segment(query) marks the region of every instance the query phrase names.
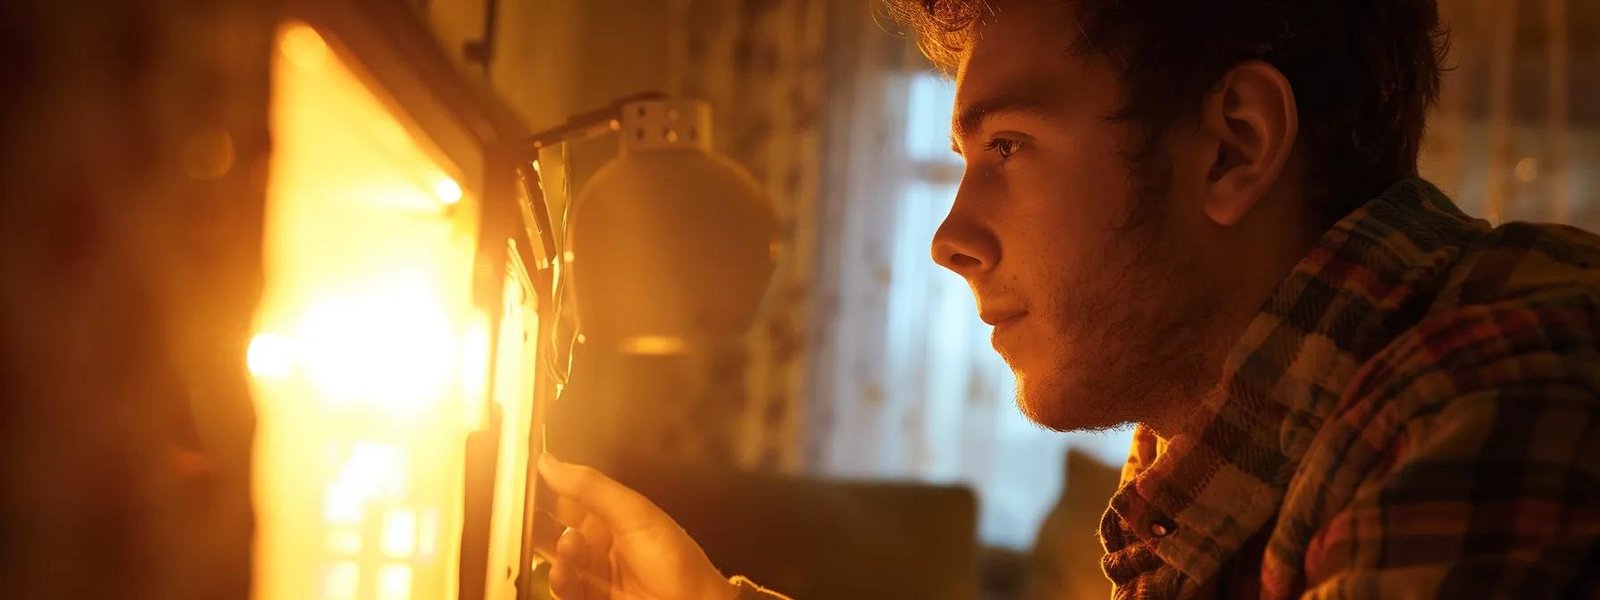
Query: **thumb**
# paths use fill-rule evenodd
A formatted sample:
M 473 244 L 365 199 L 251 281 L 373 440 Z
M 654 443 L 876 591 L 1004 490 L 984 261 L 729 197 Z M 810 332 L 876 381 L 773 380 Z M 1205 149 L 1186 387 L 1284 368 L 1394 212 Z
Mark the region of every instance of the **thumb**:
M 634 530 L 671 523 L 670 517 L 643 496 L 590 467 L 561 462 L 549 453 L 544 453 L 539 460 L 539 473 L 556 493 L 573 501 L 608 523 L 615 534 L 622 534 Z

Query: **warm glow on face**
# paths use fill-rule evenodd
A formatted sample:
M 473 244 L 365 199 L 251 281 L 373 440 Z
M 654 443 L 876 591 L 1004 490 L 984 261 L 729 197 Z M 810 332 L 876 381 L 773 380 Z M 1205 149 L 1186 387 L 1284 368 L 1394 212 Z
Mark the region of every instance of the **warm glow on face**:
M 256 484 L 259 519 L 255 597 L 265 599 L 406 600 L 456 597 L 457 548 L 449 541 L 459 540 L 465 434 L 480 421 L 489 359 L 488 319 L 471 305 L 470 288 L 476 233 L 476 204 L 443 162 L 355 76 L 336 47 L 306 25 L 289 25 L 280 32 L 272 105 L 274 148 L 266 222 L 266 284 L 247 363 L 254 380 L 260 416 Z

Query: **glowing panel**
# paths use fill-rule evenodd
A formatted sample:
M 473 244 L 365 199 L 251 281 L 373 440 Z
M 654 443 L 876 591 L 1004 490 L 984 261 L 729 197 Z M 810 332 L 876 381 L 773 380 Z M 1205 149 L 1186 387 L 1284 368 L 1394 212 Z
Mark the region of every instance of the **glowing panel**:
M 255 597 L 265 599 L 330 599 L 429 600 L 455 597 L 460 529 L 465 434 L 480 421 L 489 350 L 486 319 L 470 303 L 472 263 L 476 242 L 476 199 L 457 182 L 462 179 L 369 88 L 342 55 L 311 27 L 290 23 L 279 32 L 271 111 L 274 147 L 266 213 L 265 284 L 255 335 L 247 356 L 259 409 L 256 491 L 259 518 Z

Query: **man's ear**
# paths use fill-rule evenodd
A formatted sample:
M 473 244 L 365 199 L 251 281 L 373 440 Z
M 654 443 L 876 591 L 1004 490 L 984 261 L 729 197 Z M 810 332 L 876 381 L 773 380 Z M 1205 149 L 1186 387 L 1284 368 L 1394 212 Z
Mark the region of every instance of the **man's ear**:
M 1271 188 L 1283 171 L 1295 145 L 1298 132 L 1298 112 L 1292 88 L 1287 79 L 1276 67 L 1261 61 L 1248 61 L 1233 67 L 1206 98 L 1200 115 L 1202 130 L 1217 144 L 1216 157 L 1207 174 L 1206 181 L 1209 188 L 1204 209 L 1208 217 L 1219 225 L 1230 226 L 1239 222 Z

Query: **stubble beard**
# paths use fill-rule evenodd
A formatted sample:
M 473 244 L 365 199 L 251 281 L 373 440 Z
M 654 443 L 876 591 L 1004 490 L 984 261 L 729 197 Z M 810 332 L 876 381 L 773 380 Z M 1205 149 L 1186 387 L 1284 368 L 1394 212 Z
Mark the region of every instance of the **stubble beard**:
M 1147 161 L 1130 166 L 1132 210 L 1117 239 L 1090 268 L 1079 273 L 1056 305 L 1064 309 L 1062 331 L 1057 332 L 1055 370 L 1043 376 L 1056 381 L 1027 381 L 1019 371 L 1018 407 L 1032 422 L 1056 431 L 1109 429 L 1132 422 L 1147 422 L 1186 403 L 1194 403 L 1215 383 L 1205 364 L 1219 311 L 1223 305 L 1223 287 L 1190 253 L 1186 253 L 1161 214 L 1170 208 L 1170 169 L 1165 163 Z

